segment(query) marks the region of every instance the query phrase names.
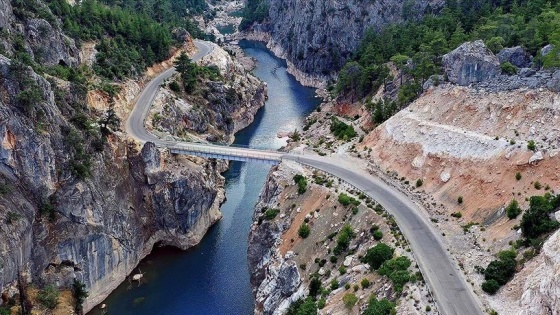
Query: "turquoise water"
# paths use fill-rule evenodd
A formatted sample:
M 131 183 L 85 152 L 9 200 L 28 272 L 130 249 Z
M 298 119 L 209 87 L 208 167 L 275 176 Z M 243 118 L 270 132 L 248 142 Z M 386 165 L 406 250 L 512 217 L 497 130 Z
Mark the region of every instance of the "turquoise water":
M 213 226 L 198 246 L 186 251 L 182 251 L 170 248 L 156 248 L 139 266 L 146 279 L 142 285 L 124 283 L 103 302 L 108 305 L 107 314 L 121 315 L 126 314 L 206 314 L 225 315 L 252 314 L 254 302 L 250 285 L 247 261 L 247 242 L 252 219 L 253 209 L 267 176 L 270 166 L 258 163 L 231 162 L 229 170 L 225 173 L 227 201 L 222 206 L 223 219 Z M 262 80 L 268 83 L 268 92 L 269 98 L 264 108 L 259 111 L 253 124 L 236 134 L 236 144 L 277 149 L 286 143 L 276 137 L 279 131 L 288 131 L 302 126 L 304 119 L 321 101 L 314 97 L 314 89 L 302 87 L 291 75 L 287 74 L 285 62 L 275 57 L 260 43 L 241 41 L 240 45 L 248 55 L 257 59 L 257 66 L 253 73 Z

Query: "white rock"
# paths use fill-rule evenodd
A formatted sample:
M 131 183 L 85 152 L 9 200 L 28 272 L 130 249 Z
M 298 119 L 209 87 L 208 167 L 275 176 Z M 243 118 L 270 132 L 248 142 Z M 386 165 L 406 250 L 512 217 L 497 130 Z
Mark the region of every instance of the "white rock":
M 133 274 L 132 280 L 135 281 L 140 281 L 140 280 L 143 276 L 143 274 L 135 274 L 134 276 Z
M 351 270 L 352 272 L 359 273 L 367 273 L 369 269 L 369 266 L 365 264 L 359 264 L 361 265 L 354 266 Z
M 310 214 L 308 214 L 304 217 L 307 219 L 311 219 L 313 216 Z
M 416 168 L 417 169 L 421 168 L 424 164 L 425 160 L 425 157 L 421 155 L 419 155 L 414 158 L 412 162 L 412 167 Z
M 550 153 L 550 157 L 553 158 L 559 154 L 560 152 L 560 150 L 552 150 Z
M 106 304 L 102 304 L 100 308 L 103 309 L 104 309 L 108 306 Z
M 345 267 L 349 267 L 351 264 L 353 259 L 353 255 L 350 255 L 346 257 L 343 264 Z
M 531 157 L 528 162 L 530 163 L 528 164 L 532 164 L 536 162 L 540 161 L 544 159 L 543 153 L 540 151 L 538 151 L 532 156 Z
M 296 211 L 297 213 L 301 213 L 301 209 L 299 206 Z
M 555 220 L 560 222 L 560 211 L 558 211 L 554 214 Z
M 450 173 L 448 172 L 444 172 L 442 173 L 441 173 L 440 177 L 441 181 L 445 183 L 449 181 L 451 177 Z
M 286 217 L 286 214 L 282 213 L 281 215 L 280 213 L 280 217 L 281 219 Z
M 326 272 L 324 268 L 322 266 L 318 272 L 318 274 L 322 276 L 323 274 L 324 276 Z
M 293 251 L 288 251 L 285 255 L 285 259 L 290 259 L 294 257 L 295 256 Z

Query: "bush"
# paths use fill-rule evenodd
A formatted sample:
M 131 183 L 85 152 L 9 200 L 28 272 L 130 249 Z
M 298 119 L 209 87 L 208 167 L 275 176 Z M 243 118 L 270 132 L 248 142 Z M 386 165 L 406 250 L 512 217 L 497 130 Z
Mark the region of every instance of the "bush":
M 517 172 L 515 176 L 516 180 L 518 181 L 522 179 L 522 176 L 520 172 Z
M 346 308 L 348 309 L 352 309 L 356 304 L 358 300 L 358 298 L 352 293 L 346 293 L 343 297 L 343 301 Z
M 181 92 L 181 87 L 179 83 L 176 81 L 174 80 L 168 84 L 169 88 L 174 92 L 179 93 Z
M 264 219 L 267 220 L 272 220 L 279 214 L 280 210 L 278 209 L 269 209 L 265 212 L 264 217 Z
M 463 197 L 461 196 L 459 196 L 457 200 L 458 204 L 462 204 L 463 202 Z
M 59 295 L 60 295 L 58 288 L 52 285 L 48 285 L 43 289 L 39 292 L 38 297 L 39 302 L 45 307 L 49 309 L 55 309 L 58 304 Z
M 307 189 L 307 181 L 305 177 L 299 174 L 294 176 L 294 181 L 298 186 L 298 193 L 301 194 L 305 193 Z
M 310 297 L 309 297 L 304 300 L 301 299 L 291 304 L 286 313 L 286 315 L 316 315 L 317 313 L 317 306 L 314 300 Z
M 332 117 L 330 130 L 338 139 L 347 141 L 352 139 L 357 136 L 357 134 L 354 129 L 352 125 L 348 125 L 334 117 Z
M 402 292 L 404 285 L 412 279 L 408 269 L 411 265 L 411 261 L 405 256 L 401 256 L 389 260 L 383 263 L 383 264 L 379 270 L 379 274 L 387 276 L 393 283 L 394 288 L 398 292 Z
M 378 241 L 382 239 L 383 238 L 383 234 L 382 231 L 378 230 L 377 230 L 373 232 L 373 238 Z
M 361 280 L 361 285 L 363 289 L 369 288 L 370 284 L 371 285 L 370 281 L 366 278 L 365 278 Z
M 542 189 L 542 185 L 539 181 L 535 181 L 534 184 L 534 188 L 538 190 Z
M 498 254 L 498 259 L 491 262 L 484 271 L 485 280 L 488 281 L 493 280 L 500 286 L 505 284 L 514 276 L 517 263 L 515 259 L 516 255 L 515 251 L 503 251 Z
M 560 223 L 550 218 L 550 213 L 554 211 L 555 208 L 559 206 L 560 202 L 560 196 L 553 197 L 549 194 L 545 194 L 544 196 L 534 196 L 530 198 L 530 202 L 529 209 L 524 213 L 520 224 L 523 235 L 529 239 L 535 239 L 544 234 L 551 232 L 559 227 Z
M 481 286 L 482 290 L 486 292 L 491 295 L 493 295 L 499 290 L 500 286 L 495 280 L 491 279 L 492 280 L 484 281 Z
M 333 250 L 334 255 L 338 255 L 347 249 L 349 245 L 351 240 L 355 237 L 355 233 L 350 225 L 346 224 L 342 229 L 338 235 L 337 240 L 337 244 Z
M 83 310 L 83 304 L 85 300 L 88 296 L 89 295 L 86 289 L 85 288 L 85 284 L 76 279 L 74 279 L 72 287 L 72 291 L 74 299 L 75 305 L 75 312 L 78 314 L 82 314 Z
M 535 151 L 536 149 L 536 145 L 534 140 L 529 140 L 527 146 L 528 149 L 532 151 Z
M 307 223 L 303 223 L 300 227 L 298 231 L 298 235 L 302 238 L 304 239 L 308 237 L 310 233 L 310 227 Z
M 356 198 L 351 197 L 344 193 L 340 193 L 338 199 L 339 203 L 343 205 L 343 206 L 347 206 L 351 205 L 358 206 L 360 203 L 360 201 L 355 199 Z
M 450 215 L 455 218 L 460 218 L 462 217 L 462 213 L 460 212 L 455 212 Z
M 314 297 L 318 296 L 317 295 L 321 290 L 322 284 L 318 277 L 314 276 L 311 280 L 310 282 L 309 289 L 309 296 Z
M 330 289 L 333 291 L 339 288 L 339 283 L 337 279 L 333 279 L 330 284 Z
M 363 259 L 365 263 L 368 263 L 373 270 L 379 269 L 383 263 L 393 257 L 394 249 L 384 243 L 380 243 L 375 246 L 367 250 L 366 254 Z
M 422 186 L 423 185 L 423 181 L 422 179 L 418 179 L 416 182 L 416 186 L 417 188 Z
M 368 306 L 363 315 L 391 315 L 396 314 L 395 305 L 395 304 L 386 299 L 378 300 L 373 296 L 372 296 L 369 301 Z
M 501 64 L 501 70 L 503 74 L 512 75 L 518 74 L 517 73 L 518 68 L 509 62 L 505 62 Z
M 513 199 L 506 208 L 505 210 L 506 214 L 509 219 L 515 219 L 521 212 L 522 211 L 519 206 L 517 200 Z

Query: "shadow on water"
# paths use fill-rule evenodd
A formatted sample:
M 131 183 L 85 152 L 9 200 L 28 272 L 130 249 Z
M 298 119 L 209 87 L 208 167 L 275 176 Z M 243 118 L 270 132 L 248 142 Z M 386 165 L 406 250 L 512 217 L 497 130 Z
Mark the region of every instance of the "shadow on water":
M 167 247 L 156 247 L 150 255 L 140 263 L 139 268 L 144 274 L 145 280 L 140 286 L 126 282 L 117 288 L 103 303 L 107 303 L 107 314 L 116 315 L 135 314 L 229 314 L 236 315 L 253 313 L 254 302 L 249 281 L 249 273 L 246 258 L 248 235 L 252 221 L 253 209 L 270 168 L 269 164 L 232 162 L 228 171 L 223 174 L 226 179 L 226 192 L 227 200 L 222 206 L 223 219 L 212 227 L 199 245 L 187 251 L 182 251 Z M 240 45 L 246 53 L 257 60 L 257 66 L 253 73 L 267 83 L 269 98 L 265 106 L 257 113 L 254 124 L 236 134 L 236 144 L 263 148 L 276 149 L 285 144 L 285 140 L 277 138 L 278 131 L 290 131 L 303 125 L 304 118 L 321 102 L 314 95 L 314 90 L 300 85 L 294 78 L 286 72 L 286 63 L 272 55 L 264 45 L 255 42 L 241 41 Z M 102 314 L 97 308 L 91 314 Z

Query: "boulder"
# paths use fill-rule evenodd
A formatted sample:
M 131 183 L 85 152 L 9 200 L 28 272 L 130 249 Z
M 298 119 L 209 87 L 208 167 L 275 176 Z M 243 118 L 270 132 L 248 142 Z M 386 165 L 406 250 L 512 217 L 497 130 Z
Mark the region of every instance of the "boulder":
M 532 76 L 536 74 L 536 70 L 529 68 L 523 68 L 519 70 L 518 75 L 523 78 L 526 78 Z
M 548 81 L 547 86 L 548 89 L 554 92 L 560 92 L 560 70 L 556 70 L 558 71 L 555 71 L 551 79 L 551 80 Z
M 449 53 L 443 56 L 442 62 L 449 81 L 458 85 L 466 86 L 472 83 L 482 82 L 500 75 L 501 71 L 500 67 L 500 63 L 497 57 L 487 48 L 482 40 L 464 43 L 456 49 Z
M 508 62 L 515 66 L 519 68 L 531 68 L 532 59 L 531 55 L 526 52 L 521 46 L 517 46 L 510 48 L 505 48 L 499 52 L 497 56 L 500 62 L 501 63 Z
M 533 164 L 544 159 L 543 153 L 540 151 L 538 151 L 532 156 L 530 158 L 528 162 L 530 163 L 528 164 Z
M 547 45 L 541 49 L 541 56 L 543 56 L 543 57 L 549 54 L 554 48 L 554 46 L 550 44 Z

